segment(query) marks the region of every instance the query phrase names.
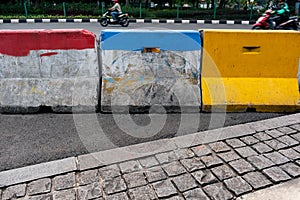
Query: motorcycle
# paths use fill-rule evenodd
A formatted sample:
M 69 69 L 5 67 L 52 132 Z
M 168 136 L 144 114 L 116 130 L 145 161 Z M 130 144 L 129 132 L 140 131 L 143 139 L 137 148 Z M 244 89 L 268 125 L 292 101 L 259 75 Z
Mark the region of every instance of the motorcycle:
M 297 26 L 298 21 L 298 17 L 297 16 L 289 17 L 289 20 L 286 21 L 282 23 L 276 23 L 280 17 L 281 16 L 276 16 L 272 17 L 273 12 L 274 13 L 272 9 L 267 9 L 263 14 L 256 22 L 252 27 L 252 30 L 269 30 L 267 29 L 276 30 L 298 30 L 298 24 Z
M 119 24 L 123 27 L 127 27 L 129 24 L 128 13 L 123 13 L 118 15 L 117 17 L 117 21 L 114 21 L 111 14 L 112 11 L 106 11 L 103 15 L 101 19 L 100 18 L 100 22 L 101 26 L 105 27 L 109 24 Z

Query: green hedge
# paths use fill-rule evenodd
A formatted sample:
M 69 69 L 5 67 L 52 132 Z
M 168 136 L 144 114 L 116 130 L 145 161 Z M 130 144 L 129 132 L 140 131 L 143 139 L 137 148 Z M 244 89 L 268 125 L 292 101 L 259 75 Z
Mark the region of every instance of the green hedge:
M 122 10 L 130 15 L 131 18 L 156 18 L 173 19 L 177 18 L 177 16 L 181 19 L 214 19 L 213 9 L 202 9 L 192 8 L 186 9 L 180 8 L 179 11 L 176 8 L 172 9 L 158 9 L 142 8 L 142 10 L 138 7 L 127 7 L 123 6 Z M 65 4 L 66 18 L 99 18 L 102 14 L 102 9 L 96 3 L 92 4 L 84 3 L 69 3 Z M 62 3 L 54 5 L 52 4 L 45 4 L 45 3 L 37 7 L 30 5 L 26 5 L 27 8 L 28 18 L 51 18 L 64 17 L 64 12 Z M 0 8 L 1 18 L 25 18 L 25 12 L 23 4 L 0 4 Z M 249 20 L 250 15 L 250 11 L 236 10 L 228 9 L 224 9 L 220 10 L 218 9 L 216 13 L 215 19 L 234 19 Z M 254 11 L 252 19 L 257 19 L 261 13 L 255 13 Z M 105 11 L 104 7 L 103 11 Z

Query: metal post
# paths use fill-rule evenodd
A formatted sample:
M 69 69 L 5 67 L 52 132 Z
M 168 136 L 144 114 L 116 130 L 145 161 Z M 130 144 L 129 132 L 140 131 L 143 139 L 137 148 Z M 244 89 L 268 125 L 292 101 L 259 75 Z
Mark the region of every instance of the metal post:
M 179 19 L 179 4 L 177 4 L 177 19 Z
M 140 3 L 140 18 L 142 18 L 142 3 Z
M 250 21 L 252 19 L 253 11 L 253 6 L 254 0 L 250 0 L 251 6 L 250 17 Z
M 66 19 L 66 13 L 65 2 L 63 2 L 63 8 L 64 16 Z
M 23 6 L 24 4 L 25 16 L 27 19 L 28 17 L 27 5 L 25 4 L 27 4 L 25 0 Z
M 216 8 L 217 10 L 216 6 L 216 2 L 214 1 L 213 7 L 214 11 L 213 17 L 215 20 L 216 16 Z
M 104 12 L 105 2 L 102 2 L 101 5 L 101 10 L 103 16 Z

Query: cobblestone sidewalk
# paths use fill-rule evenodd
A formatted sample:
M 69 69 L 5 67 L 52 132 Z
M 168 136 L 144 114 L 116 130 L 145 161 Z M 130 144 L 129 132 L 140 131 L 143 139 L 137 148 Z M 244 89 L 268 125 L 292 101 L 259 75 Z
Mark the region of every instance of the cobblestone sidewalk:
M 229 131 L 228 137 L 211 142 L 194 144 L 187 147 L 173 149 L 137 158 L 127 159 L 104 166 L 100 165 L 91 169 L 81 169 L 77 167 L 61 174 L 56 174 L 18 183 L 8 184 L 0 184 L 0 199 L 4 200 L 13 199 L 48 200 L 103 199 L 107 200 L 136 199 L 144 200 L 149 199 L 218 199 L 223 200 L 236 198 L 246 194 L 298 178 L 300 174 L 300 115 L 296 114 L 277 119 L 276 123 L 272 120 L 266 120 L 258 124 L 252 123 L 246 127 L 256 127 L 250 134 L 246 133 L 232 138 Z M 5 177 L 0 171 L 0 182 Z M 244 131 L 239 126 L 238 131 Z M 80 160 L 76 159 L 77 165 Z

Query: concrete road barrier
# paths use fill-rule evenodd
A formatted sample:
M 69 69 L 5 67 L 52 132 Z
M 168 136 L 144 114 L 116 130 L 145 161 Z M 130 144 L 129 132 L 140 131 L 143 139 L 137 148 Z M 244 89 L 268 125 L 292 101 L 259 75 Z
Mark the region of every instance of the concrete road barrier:
M 96 38 L 94 34 L 85 30 L 0 30 L 0 102 L 1 112 L 36 112 L 44 106 L 49 107 L 58 112 L 70 111 L 75 108 L 83 111 L 92 109 L 93 111 L 98 104 L 99 82 L 99 76 L 98 53 Z
M 298 70 L 300 54 L 300 33 L 295 31 L 258 31 L 236 30 L 205 30 L 202 32 L 203 44 L 203 50 L 201 80 L 203 103 L 203 111 L 217 111 L 219 110 L 233 112 L 258 111 L 261 112 L 293 112 L 297 110 L 299 106 Z
M 199 31 L 190 31 L 180 30 L 176 31 L 168 30 L 105 30 L 101 32 L 101 40 L 102 76 L 101 111 L 108 112 L 114 111 L 119 112 L 127 112 L 128 110 L 134 112 L 144 111 L 150 109 L 155 112 L 166 111 L 199 112 L 201 107 L 200 84 L 200 77 L 201 45 Z
M 138 112 L 142 111 L 161 112 L 169 111 L 192 112 L 207 112 L 216 111 L 239 112 L 251 111 L 268 112 L 293 112 L 299 109 L 298 69 L 300 65 L 300 33 L 293 31 L 258 31 L 236 30 L 206 30 L 202 31 L 176 30 L 105 30 L 101 32 L 99 47 L 94 33 L 84 30 L 0 30 L 0 112 L 4 113 L 37 112 L 46 107 L 56 112 L 83 111 L 93 111 L 100 106 L 102 112 Z

